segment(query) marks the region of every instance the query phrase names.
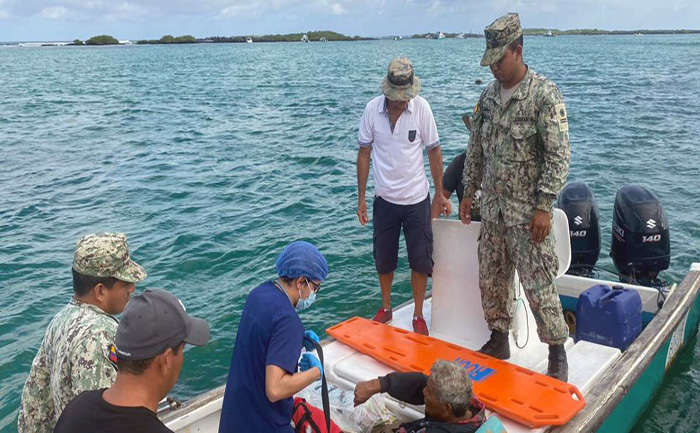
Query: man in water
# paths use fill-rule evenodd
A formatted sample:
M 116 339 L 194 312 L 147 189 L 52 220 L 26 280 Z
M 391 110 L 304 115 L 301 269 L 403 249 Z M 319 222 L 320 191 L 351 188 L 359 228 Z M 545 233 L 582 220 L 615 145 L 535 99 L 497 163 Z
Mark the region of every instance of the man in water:
M 402 402 L 418 405 L 425 405 L 425 418 L 399 425 L 398 433 L 436 433 L 440 432 L 453 433 L 472 433 L 477 431 L 485 421 L 485 405 L 473 396 L 471 380 L 466 370 L 456 363 L 438 359 L 431 368 L 430 377 L 420 373 L 393 373 L 368 381 L 360 382 L 356 385 L 354 402 L 355 406 L 362 404 L 377 393 L 386 393 Z
M 208 323 L 204 320 L 188 316 L 185 307 L 179 299 L 169 292 L 160 289 L 148 290 L 134 296 L 125 309 L 116 333 L 115 343 L 111 351 L 112 360 L 117 364 L 118 371 L 115 382 L 110 388 L 84 392 L 68 404 L 57 422 L 54 433 L 173 433 L 157 417 L 158 404 L 168 393 L 177 382 L 184 359 L 185 343 L 197 346 L 204 346 L 209 341 L 210 331 Z
M 558 266 L 551 229 L 553 203 L 567 180 L 570 155 L 568 121 L 561 92 L 554 83 L 531 70 L 523 61 L 523 39 L 518 14 L 510 13 L 497 19 L 485 29 L 487 47 L 481 62 L 481 66 L 489 66 L 496 80 L 486 87 L 474 109 L 474 121 L 464 172 L 464 198 L 460 206 L 460 219 L 467 225 L 470 221 L 469 210 L 476 189 L 482 186 L 481 207 L 482 223 L 478 253 L 480 282 L 483 309 L 492 336 L 480 351 L 495 358 L 506 359 L 510 357 L 509 332 L 513 317 L 512 305 L 514 273 L 516 269 L 535 318 L 540 340 L 549 345 L 548 375 L 564 381 L 568 379 L 568 366 L 564 344 L 568 336 L 568 328 L 564 320 L 560 301 L 554 283 Z
M 293 405 L 292 396 L 323 376 L 323 367 L 317 357 L 309 352 L 314 349 L 313 341 L 318 343 L 319 338 L 313 331 L 305 329 L 297 313 L 312 306 L 328 273 L 328 266 L 325 258 L 315 246 L 307 242 L 299 241 L 287 245 L 276 261 L 277 280 L 263 283 L 251 291 L 243 309 L 234 347 L 224 397 L 219 428 L 219 433 L 254 432 L 281 433 L 294 433 L 291 424 Z M 302 346 L 306 351 L 299 362 Z
M 146 271 L 130 258 L 126 235 L 119 233 L 103 233 L 84 236 L 76 244 L 73 266 L 73 296 L 69 303 L 55 316 L 48 327 L 23 389 L 18 420 L 19 433 L 29 432 L 36 433 L 51 432 L 63 409 L 72 399 L 84 391 L 108 387 L 112 385 L 116 377 L 116 370 L 108 357 L 108 348 L 113 343 L 118 323 L 114 315 L 121 313 L 135 289 L 135 283 L 146 278 Z
M 373 201 L 373 244 L 375 264 L 382 294 L 382 305 L 373 320 L 385 323 L 392 320 L 391 294 L 394 272 L 397 267 L 400 232 L 402 227 L 407 246 L 413 294 L 415 304 L 413 326 L 415 332 L 428 335 L 428 328 L 423 316 L 423 306 L 428 276 L 432 274 L 432 240 L 431 218 L 437 218 L 441 213 L 448 217 L 452 206 L 442 193 L 443 164 L 439 137 L 431 108 L 427 101 L 418 95 L 421 88 L 420 82 L 409 59 L 403 57 L 392 59 L 382 85 L 383 95 L 374 98 L 366 105 L 360 124 L 358 139 L 359 148 L 357 162 L 358 196 L 357 216 L 362 226 L 369 222 L 365 193 L 371 158 L 373 162 L 373 176 L 375 184 L 375 197 Z M 424 170 L 424 148 L 427 152 L 436 193 L 431 206 L 429 190 L 430 186 Z

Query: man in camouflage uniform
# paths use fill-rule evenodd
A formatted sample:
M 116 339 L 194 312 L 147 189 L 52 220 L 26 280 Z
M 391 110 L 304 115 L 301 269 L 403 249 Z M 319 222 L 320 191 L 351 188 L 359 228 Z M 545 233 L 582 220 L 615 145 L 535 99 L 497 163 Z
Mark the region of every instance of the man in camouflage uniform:
M 125 234 L 104 233 L 87 235 L 77 242 L 72 270 L 74 294 L 72 299 L 53 319 L 48 327 L 38 352 L 33 361 L 31 369 L 23 390 L 18 422 L 18 432 L 51 432 L 65 406 L 75 397 L 84 391 L 110 387 L 116 378 L 116 370 L 108 357 L 108 347 L 113 343 L 117 327 L 117 320 L 112 316 L 122 312 L 135 288 L 135 283 L 146 278 L 146 272 L 141 266 L 131 260 Z
M 486 87 L 474 109 L 474 129 L 470 139 L 464 174 L 464 199 L 460 206 L 460 219 L 467 225 L 470 221 L 468 213 L 475 191 L 482 186 L 481 207 L 482 222 L 479 247 L 480 283 L 483 307 L 492 337 L 479 351 L 501 359 L 510 358 L 508 332 L 512 323 L 513 279 L 516 268 L 535 318 L 540 339 L 549 345 L 548 375 L 566 381 L 568 377 L 568 368 L 564 346 L 568 333 L 554 281 L 558 265 L 551 232 L 553 203 L 567 179 L 570 154 L 567 116 L 561 93 L 555 84 L 527 67 L 522 58 L 522 33 L 518 15 L 510 13 L 498 19 L 485 29 L 487 48 L 481 62 L 481 66 L 489 66 L 496 79 Z

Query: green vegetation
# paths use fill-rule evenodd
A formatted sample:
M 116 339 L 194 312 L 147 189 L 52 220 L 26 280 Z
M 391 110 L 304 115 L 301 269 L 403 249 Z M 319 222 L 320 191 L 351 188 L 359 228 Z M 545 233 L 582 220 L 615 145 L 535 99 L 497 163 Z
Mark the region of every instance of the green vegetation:
M 328 31 L 312 31 L 305 33 L 279 34 L 272 35 L 250 36 L 253 42 L 299 42 L 304 34 L 308 35 L 309 41 L 320 41 L 323 37 L 328 41 L 366 40 L 369 38 L 363 38 L 359 36 L 351 37 L 336 32 Z M 198 42 L 229 43 L 235 43 L 246 42 L 247 36 L 235 36 L 229 37 L 213 36 L 202 40 L 198 40 Z
M 700 30 L 617 30 L 611 30 L 613 31 L 597 29 L 573 29 L 567 30 L 536 28 L 528 28 L 523 30 L 524 35 L 536 35 L 541 36 L 546 35 L 551 31 L 552 35 L 622 35 L 645 34 L 695 34 L 700 33 Z
M 84 45 L 83 41 L 80 40 L 80 39 L 76 39 L 70 44 L 68 45 L 74 45 L 78 46 L 80 45 Z
M 415 34 L 410 37 L 413 39 L 437 39 L 437 33 L 425 33 L 421 34 Z M 479 38 L 483 37 L 483 34 L 465 33 L 461 33 L 463 38 Z M 456 38 L 460 33 L 443 33 L 446 38 Z
M 630 31 L 618 30 L 584 29 L 575 29 L 565 30 L 541 28 L 527 28 L 523 30 L 523 34 L 530 36 L 549 36 L 550 31 L 552 36 L 567 35 L 623 35 L 646 34 L 699 34 L 700 30 L 628 30 Z M 422 34 L 415 34 L 410 37 L 418 40 L 426 38 L 431 39 L 436 39 L 436 33 L 424 33 Z M 463 38 L 483 38 L 483 34 L 463 33 Z M 459 34 L 455 33 L 444 33 L 446 38 L 454 38 Z
M 137 41 L 137 44 L 185 44 L 196 43 L 197 41 L 195 37 L 190 35 L 186 35 L 175 37 L 171 35 L 165 35 L 157 40 L 141 40 Z
M 113 37 L 108 35 L 98 35 L 100 36 L 95 36 L 89 39 L 85 43 L 85 45 L 118 45 L 119 41 Z

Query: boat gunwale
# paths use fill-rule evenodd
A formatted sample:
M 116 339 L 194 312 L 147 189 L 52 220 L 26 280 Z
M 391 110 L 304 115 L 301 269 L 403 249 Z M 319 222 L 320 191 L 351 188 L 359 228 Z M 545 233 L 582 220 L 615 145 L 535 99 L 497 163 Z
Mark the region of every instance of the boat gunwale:
M 681 283 L 669 296 L 663 306 L 632 344 L 623 352 L 621 357 L 603 374 L 596 385 L 586 394 L 586 406 L 571 420 L 567 424 L 547 430 L 552 433 L 571 433 L 585 431 L 596 431 L 604 423 L 650 365 L 652 361 L 687 315 L 700 294 L 700 264 L 694 263 Z

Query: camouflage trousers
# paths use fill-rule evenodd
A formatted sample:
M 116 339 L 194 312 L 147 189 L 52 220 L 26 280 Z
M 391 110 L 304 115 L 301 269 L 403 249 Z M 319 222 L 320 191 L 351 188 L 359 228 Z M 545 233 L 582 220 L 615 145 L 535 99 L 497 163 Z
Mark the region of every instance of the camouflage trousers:
M 543 242 L 533 243 L 532 234 L 527 225 L 507 227 L 500 216 L 496 222 L 482 222 L 478 248 L 480 283 L 483 310 L 490 330 L 509 332 L 513 319 L 512 302 L 514 298 L 514 270 L 516 270 L 535 319 L 540 340 L 548 344 L 563 344 L 567 339 L 569 332 L 563 316 L 562 307 L 554 283 L 558 266 L 558 260 L 554 251 L 554 241 L 552 231 Z

